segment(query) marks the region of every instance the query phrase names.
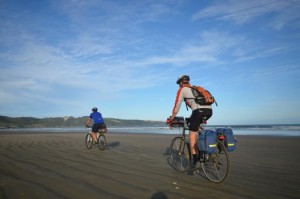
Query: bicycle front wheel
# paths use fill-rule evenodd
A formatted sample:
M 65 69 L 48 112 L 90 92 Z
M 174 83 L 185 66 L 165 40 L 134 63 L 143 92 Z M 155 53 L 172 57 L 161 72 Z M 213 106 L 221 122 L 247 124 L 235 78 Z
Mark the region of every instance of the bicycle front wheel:
M 185 141 L 182 137 L 175 137 L 172 141 L 170 147 L 170 163 L 173 168 L 181 172 L 183 172 L 187 171 L 190 165 L 190 152 L 188 144 Z
M 220 183 L 225 180 L 229 173 L 230 164 L 229 157 L 228 153 L 223 143 L 219 141 L 217 143 L 217 149 L 216 153 L 210 153 L 208 159 L 201 163 L 203 170 L 204 173 L 209 180 L 216 183 Z
M 87 148 L 87 149 L 91 149 L 93 144 L 93 140 L 91 135 L 92 134 L 88 133 L 85 138 L 85 144 Z
M 104 150 L 106 146 L 106 137 L 102 134 L 100 134 L 98 138 L 98 146 L 100 150 Z

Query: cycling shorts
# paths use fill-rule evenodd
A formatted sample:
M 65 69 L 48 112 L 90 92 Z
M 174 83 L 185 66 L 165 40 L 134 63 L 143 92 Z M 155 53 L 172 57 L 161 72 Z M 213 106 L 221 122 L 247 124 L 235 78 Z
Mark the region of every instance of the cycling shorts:
M 200 108 L 202 109 L 197 109 L 193 111 L 191 116 L 190 119 L 190 123 L 189 130 L 192 131 L 198 132 L 199 131 L 199 127 L 202 121 L 202 118 L 205 117 L 206 117 L 206 121 L 207 120 L 211 117 L 213 113 L 212 114 L 212 109 L 208 108 Z
M 92 132 L 96 133 L 97 131 L 98 133 L 99 129 L 103 128 L 104 123 L 103 125 L 103 123 L 97 124 L 94 123 L 92 127 Z

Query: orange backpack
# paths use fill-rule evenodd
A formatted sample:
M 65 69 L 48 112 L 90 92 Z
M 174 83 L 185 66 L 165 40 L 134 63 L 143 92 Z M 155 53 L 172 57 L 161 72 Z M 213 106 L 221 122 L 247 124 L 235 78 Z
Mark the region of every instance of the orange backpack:
M 190 87 L 195 98 L 185 98 L 188 99 L 194 99 L 197 104 L 202 105 L 210 105 L 214 103 L 216 103 L 216 106 L 218 106 L 214 98 L 211 94 L 210 92 L 203 88 L 199 86 L 194 86 Z

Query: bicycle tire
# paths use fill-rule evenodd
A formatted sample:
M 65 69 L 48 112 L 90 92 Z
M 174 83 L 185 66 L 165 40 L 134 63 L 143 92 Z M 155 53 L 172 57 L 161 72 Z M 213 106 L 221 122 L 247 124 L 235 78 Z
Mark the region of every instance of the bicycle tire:
M 229 173 L 230 163 L 229 156 L 227 150 L 224 145 L 221 141 L 217 141 L 217 149 L 216 153 L 214 153 L 210 154 L 208 160 L 205 161 L 201 163 L 202 168 L 205 175 L 209 180 L 215 183 L 220 183 L 224 181 L 227 177 Z
M 85 144 L 87 148 L 87 149 L 91 149 L 93 144 L 93 140 L 91 135 L 92 134 L 88 133 L 85 138 Z
M 191 160 L 189 147 L 188 145 L 182 137 L 174 137 L 172 141 L 170 147 L 170 157 L 169 162 L 173 168 L 180 172 L 184 172 L 188 170 L 190 166 L 190 158 Z
M 105 135 L 104 135 L 101 133 L 100 132 L 98 139 L 98 148 L 103 151 L 105 149 L 106 145 L 106 139 Z

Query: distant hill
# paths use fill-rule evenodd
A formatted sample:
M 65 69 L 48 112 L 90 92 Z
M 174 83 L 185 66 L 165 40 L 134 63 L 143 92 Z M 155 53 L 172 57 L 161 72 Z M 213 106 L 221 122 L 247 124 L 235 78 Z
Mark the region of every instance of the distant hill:
M 77 117 L 79 118 L 71 117 L 59 117 L 45 118 L 39 119 L 41 118 L 27 117 L 14 117 L 0 116 L 0 128 L 52 128 L 75 127 L 82 127 L 86 121 L 88 117 L 89 116 Z M 117 127 L 140 126 L 145 126 L 150 127 L 161 126 L 165 126 L 165 122 L 159 121 L 137 120 L 130 120 L 110 118 L 104 118 L 105 122 L 108 127 Z

